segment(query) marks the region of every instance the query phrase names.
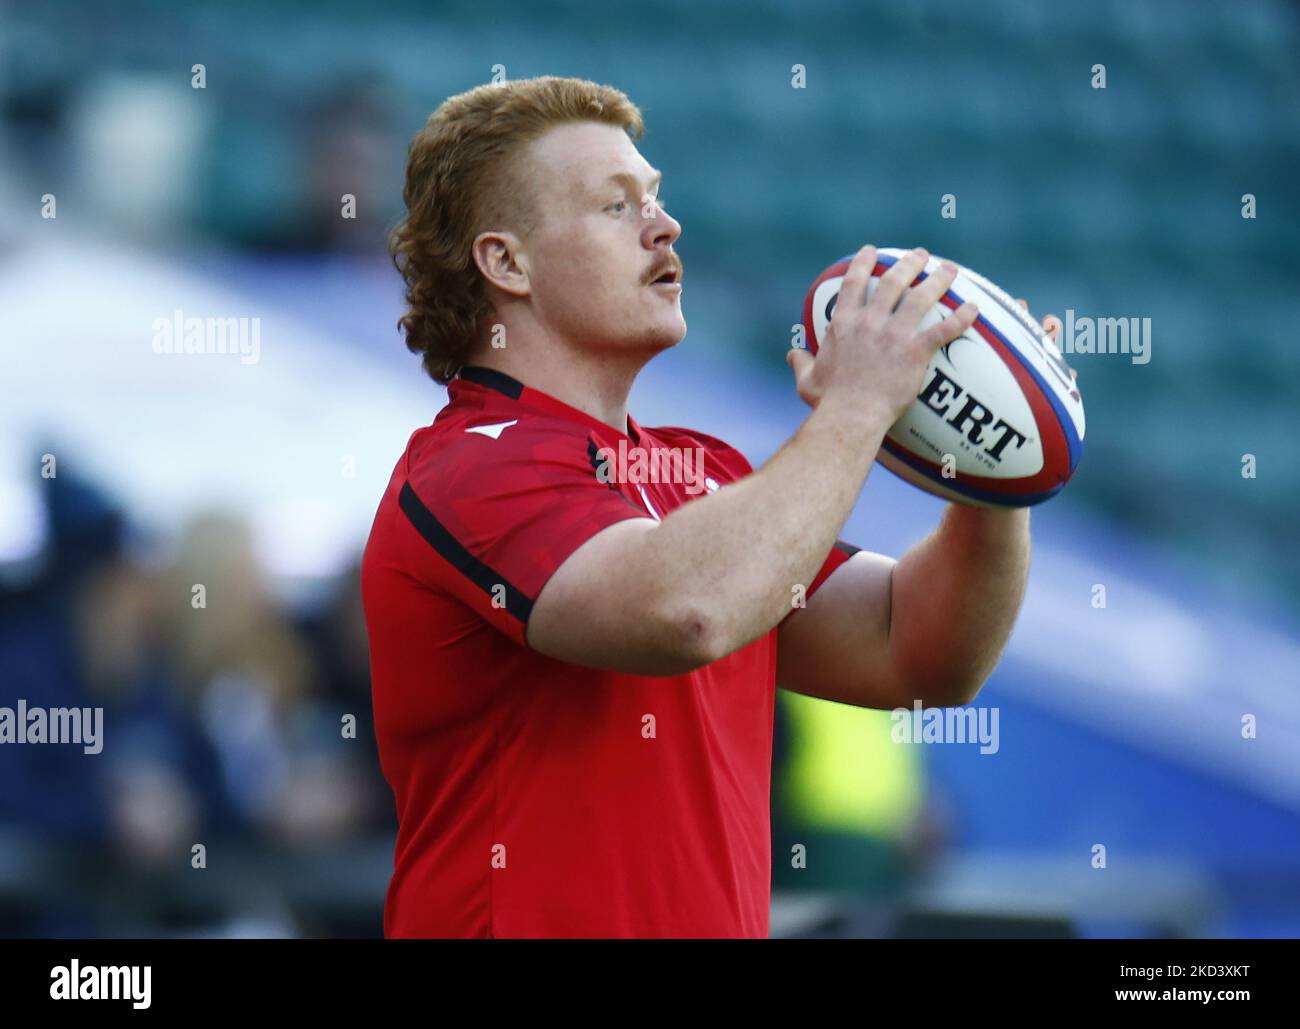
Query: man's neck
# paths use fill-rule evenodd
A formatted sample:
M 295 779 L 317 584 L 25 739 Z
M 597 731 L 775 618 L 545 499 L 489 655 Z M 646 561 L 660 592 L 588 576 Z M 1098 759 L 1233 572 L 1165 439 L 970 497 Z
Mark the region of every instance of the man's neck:
M 496 349 L 484 348 L 476 351 L 467 363 L 495 370 L 510 376 L 531 389 L 547 394 L 597 419 L 624 434 L 628 431 L 628 400 L 633 381 L 643 364 L 593 360 L 588 357 L 566 354 L 562 360 L 536 361 L 522 360 L 507 348 Z

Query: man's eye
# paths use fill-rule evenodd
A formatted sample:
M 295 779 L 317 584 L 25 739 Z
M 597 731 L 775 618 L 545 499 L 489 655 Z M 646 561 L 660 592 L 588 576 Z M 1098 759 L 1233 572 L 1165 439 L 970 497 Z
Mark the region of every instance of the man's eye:
M 627 208 L 627 203 L 624 199 L 613 203 L 606 210 L 616 210 L 620 212 Z

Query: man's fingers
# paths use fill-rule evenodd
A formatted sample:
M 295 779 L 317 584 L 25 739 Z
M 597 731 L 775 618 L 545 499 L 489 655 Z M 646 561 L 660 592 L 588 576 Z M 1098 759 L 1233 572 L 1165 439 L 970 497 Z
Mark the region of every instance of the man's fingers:
M 923 282 L 910 288 L 899 307 L 898 313 L 913 320 L 913 325 L 918 324 L 924 316 L 947 292 L 959 272 L 955 263 L 944 261 L 936 271 L 928 275 Z
M 836 306 L 838 310 L 842 305 L 851 311 L 863 305 L 866 288 L 877 259 L 876 246 L 866 245 L 860 249 L 851 262 L 842 282 Z
M 1062 328 L 1062 324 L 1059 318 L 1053 315 L 1049 315 L 1041 321 L 1042 328 L 1049 336 L 1056 340 Z M 1028 314 L 1030 309 L 1027 300 L 1023 298 L 1020 298 L 1016 301 Z
M 886 314 L 893 312 L 904 292 L 924 268 L 929 255 L 923 248 L 918 248 L 897 259 L 893 266 L 887 270 L 880 280 L 870 303 L 880 306 Z
M 947 343 L 952 341 L 969 329 L 978 316 L 978 308 L 975 303 L 968 301 L 961 305 L 946 318 L 925 330 L 918 338 L 926 352 L 931 354 Z
M 815 359 L 808 350 L 801 348 L 791 348 L 787 353 L 786 362 L 792 370 L 797 381 L 802 375 L 806 369 L 812 365 Z

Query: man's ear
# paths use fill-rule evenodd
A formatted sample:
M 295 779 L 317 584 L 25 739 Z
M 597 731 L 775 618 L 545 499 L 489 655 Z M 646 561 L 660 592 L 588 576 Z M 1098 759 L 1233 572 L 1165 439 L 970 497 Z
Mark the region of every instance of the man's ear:
M 527 257 L 522 254 L 521 240 L 513 233 L 508 231 L 489 231 L 478 234 L 472 245 L 472 258 L 487 282 L 510 296 L 520 297 L 527 296 L 530 291 Z

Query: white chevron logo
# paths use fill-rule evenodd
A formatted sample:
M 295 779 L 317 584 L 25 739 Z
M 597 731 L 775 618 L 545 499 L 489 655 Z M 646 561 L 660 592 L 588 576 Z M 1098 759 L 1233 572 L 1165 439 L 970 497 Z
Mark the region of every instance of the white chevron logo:
M 472 427 L 465 430 L 466 433 L 477 433 L 497 440 L 505 429 L 516 424 L 518 419 L 506 422 Z

